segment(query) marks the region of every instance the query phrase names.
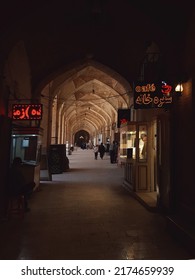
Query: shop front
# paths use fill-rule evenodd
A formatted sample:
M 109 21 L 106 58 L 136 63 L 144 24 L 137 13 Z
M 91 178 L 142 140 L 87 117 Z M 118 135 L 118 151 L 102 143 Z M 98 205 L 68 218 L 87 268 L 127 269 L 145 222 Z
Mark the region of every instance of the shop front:
M 10 162 L 12 163 L 14 158 L 19 157 L 22 159 L 22 163 L 23 174 L 26 181 L 26 183 L 34 181 L 35 183 L 35 189 L 39 187 L 40 181 L 40 167 L 42 140 L 42 132 L 40 129 L 32 127 L 13 127 L 12 131 L 11 148 L 11 157 Z
M 40 126 L 40 121 L 42 117 L 42 104 L 24 104 L 18 103 L 20 104 L 12 104 L 12 123 L 11 142 L 10 163 L 11 165 L 15 157 L 20 157 L 23 163 L 22 165 L 23 173 L 26 183 L 35 182 L 35 189 L 39 188 L 40 180 L 40 163 L 41 159 L 42 139 L 43 132 Z
M 163 94 L 164 83 L 159 90 L 158 85 L 152 84 L 148 84 L 144 86 L 137 86 L 137 92 L 134 97 L 135 120 L 126 122 L 120 125 L 120 161 L 124 167 L 124 187 L 129 191 L 147 200 L 152 200 L 153 206 L 158 207 L 162 204 L 164 208 L 169 208 L 170 198 L 170 120 L 169 105 L 171 105 L 172 100 L 172 96 Z

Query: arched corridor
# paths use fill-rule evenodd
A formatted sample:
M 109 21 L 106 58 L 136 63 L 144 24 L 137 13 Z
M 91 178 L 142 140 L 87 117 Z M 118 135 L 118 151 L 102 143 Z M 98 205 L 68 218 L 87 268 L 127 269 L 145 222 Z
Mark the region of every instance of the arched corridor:
M 178 243 L 172 239 L 166 229 L 165 218 L 157 213 L 149 212 L 122 187 L 123 177 L 123 168 L 114 164 L 110 164 L 110 160 L 107 154 L 104 159 L 94 160 L 93 150 L 87 150 L 77 149 L 69 157 L 70 165 L 70 169 L 62 174 L 53 175 L 53 181 L 41 182 L 41 190 L 34 193 L 30 201 L 31 212 L 25 214 L 24 219 L 14 217 L 10 220 L 5 222 L 0 232 L 2 243 L 0 253 L 0 259 L 74 259 L 112 259 L 187 259 L 191 258 L 190 254 Z
M 0 12 L 0 51 L 1 57 L 0 72 L 0 234 L 3 244 L 0 248 L 0 256 L 4 259 L 84 259 L 89 258 L 104 259 L 189 258 L 188 254 L 169 236 L 170 231 L 195 257 L 195 233 L 194 142 L 195 128 L 194 124 L 195 106 L 195 6 L 193 1 L 160 0 L 142 1 L 80 0 L 66 1 L 56 0 L 44 1 L 9 1 L 3 1 Z M 31 212 L 25 215 L 23 220 L 18 219 L 6 220 L 11 205 L 10 186 L 15 194 L 16 188 L 10 184 L 10 168 L 15 157 L 21 157 L 25 187 L 29 183 L 35 184 L 34 194 L 30 202 Z M 123 168 L 110 163 L 108 159 L 95 161 L 92 150 L 85 149 L 103 143 L 110 151 L 116 141 L 119 145 L 118 158 Z M 134 198 L 153 197 L 154 193 L 156 198 L 154 206 L 162 215 L 149 211 Z M 62 175 L 52 175 L 52 181 L 43 181 L 45 172 L 50 175 L 65 171 Z M 81 146 L 86 150 L 71 151 L 76 144 Z M 70 160 L 70 170 L 66 170 L 67 162 L 66 154 Z M 17 184 L 21 189 L 23 184 Z
M 91 59 L 87 58 L 83 61 L 77 61 L 77 63 L 69 66 L 43 81 L 43 84 L 37 88 L 37 95 L 41 96 L 41 102 L 43 105 L 43 118 L 41 122 L 41 126 L 44 130 L 43 141 L 43 147 L 46 148 L 48 144 L 57 144 L 66 143 L 71 145 L 75 143 L 75 136 L 81 131 L 86 131 L 88 135 L 86 140 L 95 145 L 97 143 L 102 142 L 106 143 L 106 139 L 114 139 L 114 133 L 118 133 L 117 120 L 117 113 L 119 108 L 127 109 L 133 103 L 132 90 L 131 86 L 126 79 L 108 67 Z

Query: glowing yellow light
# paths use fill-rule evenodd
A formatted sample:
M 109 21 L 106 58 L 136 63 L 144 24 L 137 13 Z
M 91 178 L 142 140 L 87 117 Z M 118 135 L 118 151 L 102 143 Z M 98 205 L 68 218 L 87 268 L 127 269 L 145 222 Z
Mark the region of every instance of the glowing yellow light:
M 183 92 L 183 87 L 181 83 L 179 85 L 178 83 L 175 89 L 176 92 Z

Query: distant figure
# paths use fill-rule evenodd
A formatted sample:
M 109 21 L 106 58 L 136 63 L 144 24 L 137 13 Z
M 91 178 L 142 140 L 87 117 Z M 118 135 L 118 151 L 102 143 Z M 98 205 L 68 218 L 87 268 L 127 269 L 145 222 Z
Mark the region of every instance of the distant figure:
M 87 143 L 83 142 L 81 144 L 81 149 L 84 149 L 82 150 L 86 149 L 86 144 Z
M 115 141 L 114 140 L 112 144 L 111 142 L 109 149 L 110 157 L 110 161 L 111 163 L 115 163 L 117 162 L 118 148 L 118 143 Z
M 29 207 L 28 206 L 28 199 L 30 195 L 33 191 L 34 186 L 35 188 L 35 183 L 33 182 L 27 184 L 25 183 L 25 179 L 22 170 L 22 161 L 20 157 L 16 157 L 15 159 L 14 157 L 13 163 L 10 170 L 9 179 L 9 195 L 12 196 L 23 195 L 24 197 L 24 204 L 25 210 L 26 212 L 30 211 Z
M 119 144 L 116 140 L 115 142 L 114 145 L 114 163 L 117 163 L 118 161 L 118 154 Z
M 105 148 L 102 142 L 99 147 L 100 158 L 103 159 L 105 152 L 106 149 Z
M 99 149 L 97 144 L 94 148 L 94 154 L 96 161 L 98 157 L 98 153 Z
M 110 162 L 110 163 L 114 163 L 114 159 L 113 154 L 114 156 L 113 152 L 114 154 L 114 140 L 113 143 L 110 144 L 109 148 Z

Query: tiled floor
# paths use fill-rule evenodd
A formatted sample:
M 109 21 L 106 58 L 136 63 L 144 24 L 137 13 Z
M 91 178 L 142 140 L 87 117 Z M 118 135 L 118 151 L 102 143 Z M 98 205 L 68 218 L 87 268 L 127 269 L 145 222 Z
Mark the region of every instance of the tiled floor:
M 83 259 L 173 259 L 188 259 L 193 258 L 180 244 L 173 240 L 166 230 L 166 225 L 164 217 L 157 213 L 150 212 L 134 198 L 122 187 L 123 177 L 123 169 L 115 164 L 110 164 L 108 155 L 103 159 L 94 160 L 93 150 L 81 150 L 79 149 L 69 156 L 70 164 L 70 170 L 60 175 L 53 175 L 53 182 L 41 182 L 41 191 L 35 193 L 30 200 L 31 212 L 25 214 L 24 220 L 14 217 L 10 220 L 0 224 L 0 237 L 1 242 L 0 249 L 0 259 L 70 259 L 74 260 Z

